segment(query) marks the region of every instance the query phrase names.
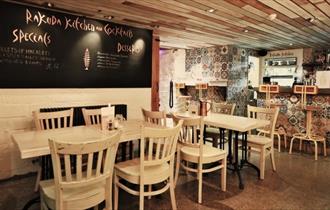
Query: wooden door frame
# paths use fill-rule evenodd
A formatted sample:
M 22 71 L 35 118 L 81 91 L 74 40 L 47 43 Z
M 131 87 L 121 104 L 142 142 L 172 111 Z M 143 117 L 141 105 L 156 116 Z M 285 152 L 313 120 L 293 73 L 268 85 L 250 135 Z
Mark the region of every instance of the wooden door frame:
M 160 104 L 159 95 L 159 57 L 160 43 L 159 36 L 154 33 L 156 32 L 153 32 L 152 51 L 152 75 L 151 94 L 151 110 L 154 111 L 158 111 L 159 109 L 159 102 Z

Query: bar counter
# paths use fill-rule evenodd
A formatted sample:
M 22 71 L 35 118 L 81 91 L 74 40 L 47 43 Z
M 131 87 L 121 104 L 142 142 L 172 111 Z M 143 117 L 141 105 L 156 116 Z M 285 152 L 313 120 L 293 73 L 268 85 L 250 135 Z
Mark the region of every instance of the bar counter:
M 280 87 L 279 93 L 271 94 L 271 103 L 278 104 L 280 109 L 280 113 L 278 117 L 277 124 L 277 128 L 286 132 L 287 136 L 291 137 L 295 133 L 300 132 L 304 132 L 306 129 L 306 113 L 301 107 L 300 100 L 301 102 L 301 94 L 294 94 L 291 87 Z M 312 121 L 312 131 L 317 134 L 324 136 L 330 142 L 330 89 L 319 89 L 318 95 L 307 95 L 307 104 L 320 107 L 320 111 L 313 112 Z M 257 87 L 253 89 L 257 92 L 257 106 L 265 106 L 265 93 L 260 93 Z

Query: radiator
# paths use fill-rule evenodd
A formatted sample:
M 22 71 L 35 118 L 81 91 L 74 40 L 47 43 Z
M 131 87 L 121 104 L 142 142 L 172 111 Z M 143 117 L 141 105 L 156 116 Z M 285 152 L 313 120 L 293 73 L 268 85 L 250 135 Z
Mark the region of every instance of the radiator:
M 109 106 L 107 105 L 95 105 L 93 106 L 84 106 L 74 107 L 73 119 L 73 126 L 85 125 L 83 124 L 85 124 L 82 111 L 82 108 L 91 109 L 95 109 Z M 125 119 L 127 119 L 127 105 L 125 104 L 114 104 L 116 105 L 111 105 L 115 107 L 115 115 L 118 114 L 122 114 Z M 73 107 L 53 107 L 52 107 L 50 108 L 42 108 L 41 107 L 40 112 L 50 112 L 67 110 L 71 108 Z

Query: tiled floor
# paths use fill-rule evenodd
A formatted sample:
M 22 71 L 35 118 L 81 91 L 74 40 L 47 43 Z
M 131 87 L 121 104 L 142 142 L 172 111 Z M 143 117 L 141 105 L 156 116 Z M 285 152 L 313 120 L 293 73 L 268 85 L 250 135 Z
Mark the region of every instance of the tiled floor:
M 188 209 L 186 210 L 201 209 L 205 210 L 212 209 L 304 209 L 308 210 L 315 209 L 330 209 L 330 158 L 319 156 L 319 161 L 314 161 L 314 156 L 311 154 L 303 154 L 297 153 L 290 155 L 286 152 L 279 153 L 275 150 L 277 168 L 277 172 L 272 172 L 271 168 L 270 161 L 266 161 L 266 172 L 264 181 L 259 181 L 253 168 L 245 168 L 242 172 L 245 182 L 245 190 L 239 190 L 237 176 L 228 171 L 227 180 L 227 192 L 222 192 L 219 188 L 220 180 L 220 176 L 219 172 L 215 172 L 203 178 L 204 182 L 203 187 L 203 205 L 197 204 L 197 182 L 193 176 L 186 176 L 183 172 L 179 178 L 180 182 L 176 189 L 176 197 L 179 210 Z M 36 176 L 32 175 L 0 182 L 0 210 L 10 210 L 21 209 L 26 202 L 39 194 L 33 193 L 33 187 Z M 145 209 L 171 209 L 169 197 L 169 192 L 160 196 L 151 198 L 151 200 L 145 199 Z M 131 196 L 124 192 L 120 192 L 120 209 L 138 209 L 138 197 Z M 39 205 L 35 204 L 29 209 L 39 209 Z M 257 159 L 252 155 L 252 162 L 256 163 Z

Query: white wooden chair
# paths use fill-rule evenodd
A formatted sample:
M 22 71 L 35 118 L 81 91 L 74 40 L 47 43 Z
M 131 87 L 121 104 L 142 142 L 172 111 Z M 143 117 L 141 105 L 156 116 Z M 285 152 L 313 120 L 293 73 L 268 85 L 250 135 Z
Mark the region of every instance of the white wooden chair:
M 73 108 L 70 108 L 72 109 L 62 111 L 48 112 L 42 112 L 34 111 L 33 114 L 35 125 L 37 130 L 57 129 L 61 128 L 72 127 L 73 125 Z
M 159 125 L 166 126 L 166 113 L 163 111 L 149 111 L 142 108 L 141 108 L 144 119 L 144 121 Z
M 280 132 L 279 130 L 275 130 L 274 133 L 274 137 L 276 136 L 278 140 L 278 152 L 281 152 L 281 135 L 283 135 L 284 144 L 285 150 L 287 147 L 287 140 L 286 133 L 284 132 Z M 270 134 L 269 130 L 263 129 L 257 129 L 258 133 L 258 135 L 260 135 L 265 136 Z
M 252 118 L 261 119 L 265 120 L 265 119 L 270 121 L 269 128 L 268 130 L 270 131 L 268 136 L 266 135 L 253 135 L 249 134 L 247 137 L 247 144 L 249 151 L 256 152 L 260 154 L 259 164 L 260 174 L 260 179 L 264 180 L 265 168 L 265 159 L 267 155 L 270 155 L 273 170 L 276 171 L 276 169 L 274 157 L 274 150 L 273 146 L 274 134 L 275 127 L 279 111 L 279 108 L 267 108 L 255 107 L 248 105 L 248 117 Z
M 92 142 L 80 143 L 75 143 L 61 142 L 57 140 L 49 140 L 49 144 L 50 148 L 53 165 L 54 176 L 54 180 L 45 180 L 40 182 L 40 187 L 41 209 L 45 210 L 49 208 L 59 210 L 87 209 L 93 207 L 97 208 L 98 204 L 105 200 L 106 201 L 106 205 L 105 209 L 109 210 L 112 209 L 112 188 L 113 168 L 119 140 L 120 140 L 120 133 L 116 132 L 115 134 L 105 139 L 96 139 Z M 86 160 L 86 167 L 83 167 L 83 161 Z M 93 157 L 97 155 L 97 159 Z
M 73 108 L 70 108 L 72 109 L 62 111 L 48 112 L 42 112 L 36 111 L 32 112 L 33 117 L 36 129 L 37 130 L 57 129 L 61 128 L 72 127 L 73 125 Z M 42 170 L 40 165 L 39 165 L 37 173 L 37 177 L 35 185 L 34 191 L 38 191 L 39 187 L 39 184 L 41 177 Z M 39 161 L 39 164 L 41 164 L 41 161 Z
M 96 109 L 90 109 L 82 108 L 83 118 L 84 116 L 85 125 L 90 125 L 101 124 L 101 110 L 100 108 Z
M 212 126 L 207 126 L 205 130 L 204 143 L 206 142 L 212 142 L 213 147 L 217 147 L 220 142 L 218 140 L 220 137 L 220 133 L 219 128 L 211 127 Z M 236 105 L 235 103 L 231 104 L 227 103 L 217 103 L 213 102 L 211 107 L 211 111 L 214 113 L 219 113 L 224 114 L 233 115 L 235 110 Z M 210 140 L 211 138 L 211 141 Z
M 181 128 L 182 122 L 180 122 L 173 128 L 160 128 L 142 127 L 142 134 L 140 144 L 140 158 L 137 158 L 123 162 L 117 163 L 115 166 L 115 181 L 114 179 L 115 189 L 114 196 L 115 202 L 114 209 L 118 210 L 118 187 L 133 195 L 139 196 L 139 209 L 144 209 L 144 196 L 152 196 L 163 193 L 168 189 L 170 189 L 170 193 L 172 208 L 176 210 L 177 209 L 174 190 L 174 159 L 177 143 L 179 133 Z M 139 185 L 139 191 L 133 189 L 119 180 L 125 180 L 130 183 Z M 145 191 L 145 185 L 150 186 L 156 184 L 161 184 L 166 185 L 159 189 L 155 190 L 150 187 Z
M 203 173 L 207 173 L 212 172 L 217 170 L 221 170 L 221 187 L 222 191 L 226 191 L 226 184 L 227 162 L 227 151 L 220 149 L 207 145 L 203 145 L 203 135 L 204 125 L 203 118 L 181 118 L 174 115 L 173 119 L 175 123 L 179 120 L 184 120 L 180 134 L 179 139 L 180 146 L 178 147 L 176 168 L 175 183 L 177 182 L 179 172 L 179 168 L 180 162 L 183 169 L 187 171 L 197 173 L 198 181 L 198 203 L 202 203 L 202 183 Z M 220 163 L 210 168 L 203 169 L 203 164 L 216 163 Z M 190 166 L 189 162 L 190 163 L 194 163 L 197 167 Z M 200 129 L 200 134 L 198 134 L 198 129 Z M 183 164 L 182 160 L 183 161 L 187 164 Z

